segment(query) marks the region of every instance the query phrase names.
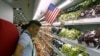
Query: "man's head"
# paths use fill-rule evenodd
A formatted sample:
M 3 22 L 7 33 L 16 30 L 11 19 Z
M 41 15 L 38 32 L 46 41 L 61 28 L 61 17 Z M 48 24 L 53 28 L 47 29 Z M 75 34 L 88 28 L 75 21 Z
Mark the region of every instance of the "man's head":
M 27 28 L 30 32 L 32 35 L 32 36 L 36 36 L 41 26 L 41 23 L 39 21 L 33 20 L 28 23 L 30 24 L 27 24 Z

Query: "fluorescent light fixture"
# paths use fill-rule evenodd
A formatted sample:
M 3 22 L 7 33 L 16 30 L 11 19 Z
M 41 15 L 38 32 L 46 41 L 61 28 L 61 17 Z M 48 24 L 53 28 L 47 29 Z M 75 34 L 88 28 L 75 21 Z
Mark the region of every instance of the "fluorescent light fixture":
M 39 19 L 39 21 L 43 20 L 45 17 L 44 15 L 43 17 Z
M 23 9 L 21 8 L 13 8 L 13 9 L 18 11 Z
M 17 8 L 16 8 L 17 11 L 21 9 Z
M 22 13 L 18 13 L 19 15 L 23 15 L 25 13 L 20 12 Z
M 61 9 L 72 2 L 74 0 L 67 0 L 59 6 L 57 7 L 60 9 Z
M 41 15 L 41 11 L 42 12 L 44 13 L 48 7 L 51 2 L 51 0 L 45 0 L 47 1 L 41 0 L 37 9 L 35 14 L 33 18 L 33 20 L 38 20 Z

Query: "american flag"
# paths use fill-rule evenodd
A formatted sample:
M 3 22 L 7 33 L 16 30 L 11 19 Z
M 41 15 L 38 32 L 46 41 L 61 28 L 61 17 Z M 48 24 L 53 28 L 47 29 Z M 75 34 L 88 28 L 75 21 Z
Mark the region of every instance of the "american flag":
M 58 9 L 55 5 L 51 3 L 49 6 L 45 15 L 45 19 L 48 23 L 52 24 L 56 19 L 60 11 L 60 9 Z

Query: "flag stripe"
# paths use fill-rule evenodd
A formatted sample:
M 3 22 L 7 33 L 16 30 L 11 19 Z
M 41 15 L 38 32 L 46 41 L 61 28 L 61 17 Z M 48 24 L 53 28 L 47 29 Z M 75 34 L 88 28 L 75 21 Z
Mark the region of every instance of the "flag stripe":
M 47 22 L 51 23 L 51 20 L 53 20 L 52 16 L 53 18 L 53 13 L 51 11 L 50 13 L 49 16 L 50 14 L 49 19 L 50 21 Z
M 48 23 L 51 15 L 51 14 L 50 10 L 48 10 L 47 19 L 48 17 L 47 21 Z
M 51 17 L 54 18 L 52 17 L 56 18 L 58 14 L 59 10 L 58 11 L 56 7 L 55 12 L 55 14 Z M 54 20 L 55 22 L 55 19 L 52 19 L 51 22 L 52 24 Z
M 51 15 L 52 17 L 52 11 L 51 13 L 49 9 L 47 16 L 49 17 L 47 17 L 48 19 L 47 18 L 48 22 L 49 22 Z
M 54 7 L 53 3 L 52 5 L 50 5 L 45 15 L 45 19 L 48 23 L 52 24 L 56 19 L 56 18 L 60 11 L 61 10 L 55 7 Z
M 60 11 L 55 9 L 54 13 L 50 12 L 50 9 L 48 12 L 47 17 L 48 19 L 46 20 L 50 23 L 51 23 L 55 20 L 52 19 L 54 18 L 58 15 L 56 14 Z M 56 13 L 56 11 L 57 11 L 57 12 Z M 54 17 L 54 16 L 55 16 L 55 17 Z
M 54 16 L 52 17 L 56 18 L 58 14 L 58 12 L 60 11 L 56 10 Z M 51 22 L 52 24 L 54 20 L 55 22 L 55 19 L 54 18 Z

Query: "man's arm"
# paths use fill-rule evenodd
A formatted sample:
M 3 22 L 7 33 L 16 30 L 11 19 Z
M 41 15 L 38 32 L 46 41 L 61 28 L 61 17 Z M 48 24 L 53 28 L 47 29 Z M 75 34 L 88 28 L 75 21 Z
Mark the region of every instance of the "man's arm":
M 22 56 L 23 51 L 26 46 L 27 46 L 30 41 L 28 38 L 31 38 L 25 33 L 23 33 L 20 38 L 17 45 L 16 49 L 14 53 L 14 56 Z
M 13 56 L 22 56 L 22 54 L 24 47 L 22 44 L 18 43 L 18 44 L 14 53 Z

